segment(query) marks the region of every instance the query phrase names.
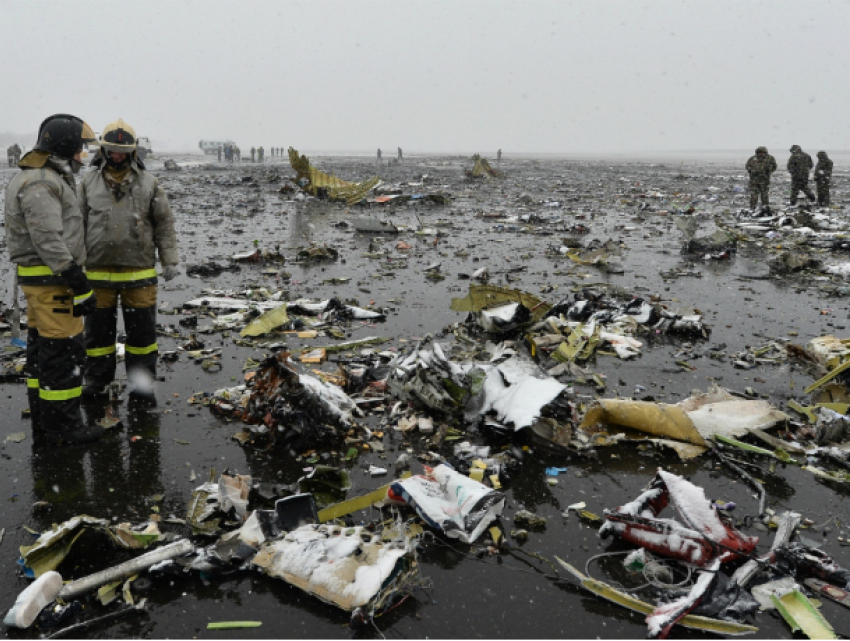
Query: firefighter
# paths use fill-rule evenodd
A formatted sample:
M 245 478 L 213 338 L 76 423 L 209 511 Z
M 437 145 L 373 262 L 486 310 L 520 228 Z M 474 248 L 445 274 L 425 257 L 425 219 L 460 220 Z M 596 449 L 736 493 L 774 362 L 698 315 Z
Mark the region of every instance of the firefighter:
M 11 261 L 17 265 L 17 277 L 26 298 L 28 325 L 26 359 L 27 388 L 34 438 L 55 445 L 93 442 L 103 434 L 103 427 L 84 424 L 80 403 L 85 352 L 82 316 L 94 312 L 96 297 L 82 269 L 86 262 L 85 225 L 78 203 L 74 174 L 80 172 L 83 144 L 95 141 L 94 133 L 84 121 L 74 115 L 56 114 L 43 121 L 39 129 L 37 145 L 19 161 L 20 172 L 7 185 L 5 204 L 6 241 Z
M 153 384 L 158 356 L 156 337 L 157 272 L 155 266 L 158 253 L 164 279 L 170 282 L 178 273 L 178 254 L 173 215 L 167 197 L 155 177 L 146 171 L 136 152 L 136 134 L 131 126 L 120 119 L 104 127 L 100 142 L 100 152 L 91 164 L 97 169 L 87 174 L 81 184 L 80 205 L 86 225 L 87 275 L 98 299 L 96 311 L 87 318 L 85 333 L 87 358 L 83 396 L 89 398 L 103 395 L 115 376 L 117 306 L 120 299 L 127 338 L 125 348 L 125 364 L 131 387 L 130 398 L 153 400 Z

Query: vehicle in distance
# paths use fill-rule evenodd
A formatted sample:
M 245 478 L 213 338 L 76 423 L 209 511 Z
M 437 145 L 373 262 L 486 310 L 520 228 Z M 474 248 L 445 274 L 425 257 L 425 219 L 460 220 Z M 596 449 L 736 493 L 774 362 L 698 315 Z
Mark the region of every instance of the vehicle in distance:
M 206 154 L 217 154 L 219 147 L 223 148 L 228 145 L 232 145 L 235 146 L 235 142 L 229 139 L 223 140 L 201 140 L 199 143 L 199 148 Z
M 139 137 L 137 140 L 137 155 L 140 160 L 144 161 L 146 157 L 152 153 L 152 149 L 150 139 L 147 137 Z

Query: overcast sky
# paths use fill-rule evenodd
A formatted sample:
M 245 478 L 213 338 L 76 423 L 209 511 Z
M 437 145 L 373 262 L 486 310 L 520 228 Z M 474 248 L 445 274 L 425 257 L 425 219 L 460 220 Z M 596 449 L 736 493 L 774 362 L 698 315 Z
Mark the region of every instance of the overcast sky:
M 762 144 L 783 153 L 794 143 L 809 151 L 850 149 L 850 1 L 566 1 L 292 1 L 140 0 L 136 2 L 31 2 L 0 0 L 0 39 L 5 54 L 0 69 L 0 132 L 35 133 L 41 119 L 55 112 L 69 112 L 83 117 L 97 131 L 120 116 L 159 146 L 174 150 L 197 148 L 199 139 L 229 137 L 242 146 L 292 146 L 305 151 L 392 151 L 399 145 L 407 152 L 508 153 L 572 153 L 753 148 Z

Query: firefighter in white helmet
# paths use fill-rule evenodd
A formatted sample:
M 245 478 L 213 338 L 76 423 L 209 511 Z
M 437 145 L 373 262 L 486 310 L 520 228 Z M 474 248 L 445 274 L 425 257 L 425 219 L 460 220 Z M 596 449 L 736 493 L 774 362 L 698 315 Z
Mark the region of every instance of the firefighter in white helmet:
M 87 360 L 83 397 L 101 396 L 115 377 L 117 304 L 120 298 L 127 338 L 125 348 L 125 365 L 131 386 L 130 397 L 152 399 L 158 352 L 156 339 L 157 253 L 162 268 L 161 274 L 167 282 L 177 275 L 179 261 L 173 215 L 167 197 L 155 177 L 146 171 L 136 152 L 136 134 L 131 126 L 119 119 L 105 127 L 100 138 L 100 152 L 91 163 L 97 169 L 84 176 L 81 186 L 80 205 L 86 222 L 87 276 L 97 296 L 97 307 L 87 320 L 85 330 Z

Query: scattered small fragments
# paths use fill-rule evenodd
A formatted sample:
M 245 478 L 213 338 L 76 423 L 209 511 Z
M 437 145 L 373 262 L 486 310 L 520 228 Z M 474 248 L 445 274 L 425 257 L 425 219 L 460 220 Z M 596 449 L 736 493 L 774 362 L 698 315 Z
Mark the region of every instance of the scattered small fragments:
M 662 637 L 679 625 L 726 636 L 753 633 L 766 621 L 758 606 L 776 609 L 770 630 L 827 637 L 846 627 L 834 613 L 847 603 L 846 550 L 850 543 L 842 502 L 811 502 L 812 487 L 840 500 L 850 482 L 850 349 L 845 328 L 849 243 L 840 181 L 831 207 L 740 211 L 747 178 L 720 169 L 571 162 L 541 173 L 532 159 L 508 163 L 502 180 L 480 155 L 472 172 L 466 158 L 428 159 L 429 167 L 387 166 L 392 182 L 371 187 L 373 164 L 323 159 L 321 172 L 296 152 L 294 181 L 280 164 L 235 173 L 160 172 L 175 198 L 187 244 L 186 278 L 163 286 L 173 297 L 159 305 L 160 405 L 150 414 L 195 431 L 191 434 L 133 432 L 130 448 L 169 446 L 187 457 L 208 438 L 222 448 L 230 468 L 219 474 L 197 459 L 186 461 L 187 494 L 174 503 L 174 488 L 160 489 L 149 518 L 113 506 L 105 519 L 80 516 L 23 540 L 19 581 L 72 571 L 90 539 L 103 555 L 89 571 L 121 571 L 67 601 L 50 601 L 27 625 L 49 635 L 48 617 L 65 635 L 84 628 L 68 625 L 85 602 L 85 625 L 96 625 L 105 606 L 116 616 L 140 611 L 138 596 L 169 580 L 190 595 L 193 584 L 247 572 L 286 599 L 296 593 L 320 614 L 325 602 L 360 624 L 391 610 L 405 618 L 435 559 L 462 573 L 466 557 L 491 564 L 495 582 L 518 554 L 551 577 L 544 558 L 554 541 L 567 541 L 564 566 L 587 590 L 612 602 L 587 608 L 587 593 L 565 592 L 540 574 L 540 587 L 592 622 L 620 605 L 644 613 L 650 635 Z M 263 615 L 219 611 L 208 629 L 272 625 Z M 175 541 L 194 548 L 127 576 L 125 564 L 164 550 Z M 21 345 L 11 344 L 3 361 L 5 382 L 24 384 Z M 596 530 L 617 539 L 597 567 L 591 538 Z M 37 500 L 32 516 L 46 529 L 60 501 Z M 19 456 L 27 433 L 8 428 L 4 456 Z M 188 368 L 200 377 L 202 388 L 164 389 Z M 434 617 L 445 600 L 427 595 L 415 616 Z M 659 466 L 664 467 L 632 502 L 629 488 L 646 482 Z M 264 483 L 253 477 L 269 467 L 282 475 Z M 5 329 L 21 322 L 0 308 Z M 245 457 L 251 474 L 234 471 Z M 115 421 L 119 403 L 101 420 Z M 617 619 L 628 635 L 629 616 Z

